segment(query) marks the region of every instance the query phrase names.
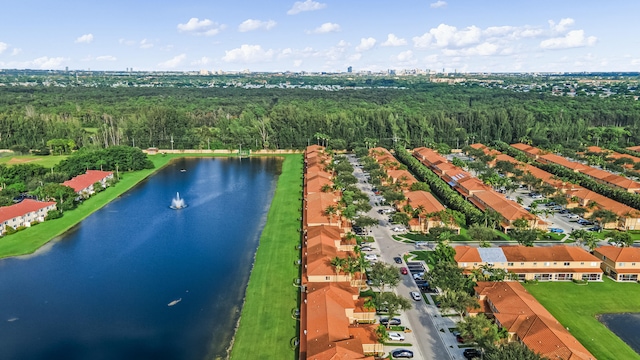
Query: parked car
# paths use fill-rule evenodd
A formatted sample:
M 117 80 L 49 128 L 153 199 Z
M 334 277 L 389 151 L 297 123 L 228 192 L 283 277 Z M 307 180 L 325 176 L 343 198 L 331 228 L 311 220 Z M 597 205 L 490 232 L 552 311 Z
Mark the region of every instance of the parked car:
M 398 332 L 389 332 L 388 335 L 390 340 L 393 341 L 404 341 L 405 339 L 404 335 Z
M 402 264 L 402 258 L 400 257 L 395 257 L 393 258 L 395 262 L 395 263 L 400 264 Z
M 578 224 L 583 225 L 593 225 L 593 222 L 590 221 L 585 219 L 580 219 L 576 222 L 578 222 Z
M 422 300 L 422 296 L 419 292 L 415 292 L 415 291 L 410 293 L 411 298 L 416 301 L 420 301 Z
M 391 354 L 393 358 L 413 358 L 413 352 L 409 350 L 405 349 L 399 349 L 392 351 L 392 353 Z
M 599 226 L 592 226 L 594 227 L 590 227 L 585 230 L 589 231 L 600 231 L 601 229 L 601 227 Z
M 363 246 L 359 249 L 362 251 L 372 251 L 373 249 L 372 247 L 368 246 Z
M 400 273 L 403 275 L 407 275 L 408 273 L 408 269 L 405 267 L 401 267 L 400 269 Z
M 381 318 L 380 320 L 380 324 L 387 326 L 388 325 L 392 326 L 396 326 L 401 325 L 401 319 L 399 318 L 395 318 L 394 316 L 389 322 L 389 318 Z
M 463 355 L 466 358 L 464 359 L 470 360 L 476 358 L 481 358 L 481 353 L 479 350 L 471 348 L 464 350 Z
M 395 232 L 401 232 L 405 230 L 405 229 L 399 226 L 393 226 L 391 230 Z
M 418 273 L 413 273 L 412 275 L 414 279 L 415 280 L 419 280 L 423 279 L 424 273 L 422 272 Z
M 576 220 L 576 222 L 579 218 L 580 220 L 580 216 L 576 214 L 567 214 L 566 217 L 571 220 Z
M 552 233 L 563 233 L 564 231 L 563 229 L 557 228 L 549 228 L 548 230 Z
M 366 254 L 365 256 L 364 254 L 364 259 L 370 261 L 377 261 L 377 255 L 373 254 Z

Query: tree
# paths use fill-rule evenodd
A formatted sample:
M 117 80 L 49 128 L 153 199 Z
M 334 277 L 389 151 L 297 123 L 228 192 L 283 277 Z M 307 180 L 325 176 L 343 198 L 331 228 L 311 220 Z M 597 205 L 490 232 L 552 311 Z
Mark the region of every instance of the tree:
M 495 324 L 483 314 L 478 314 L 477 316 L 471 317 L 467 317 L 462 321 L 458 323 L 457 328 L 460 332 L 462 337 L 481 348 L 484 351 L 491 349 L 500 338 L 500 332 L 497 325 Z
M 532 247 L 537 239 L 538 238 L 538 234 L 537 230 L 533 229 L 516 229 L 511 232 L 511 237 L 517 241 L 521 245 L 527 246 L 528 247 Z
M 453 262 L 437 262 L 432 270 L 425 274 L 425 278 L 429 281 L 430 285 L 441 289 L 445 293 L 449 291 L 470 291 L 473 284 L 470 280 L 463 275 L 463 270 L 457 266 L 457 264 Z
M 454 261 L 455 253 L 455 249 L 449 245 L 447 241 L 438 241 L 438 243 L 434 250 L 433 255 L 437 262 L 444 262 L 455 263 Z M 439 237 L 443 235 L 447 236 L 448 232 L 442 232 Z
M 484 355 L 484 360 L 543 360 L 545 359 L 542 355 L 537 354 L 524 344 L 516 341 L 513 341 L 501 346 L 490 347 Z
M 375 332 L 377 336 L 379 342 L 383 344 L 387 342 L 389 340 L 389 336 L 387 330 L 387 328 L 383 325 L 381 325 L 376 328 Z
M 338 210 L 337 206 L 333 205 L 330 205 L 326 207 L 324 211 L 324 214 L 328 216 L 331 224 L 332 221 L 334 216 L 337 214 Z
M 442 308 L 449 308 L 455 311 L 460 317 L 460 321 L 462 321 L 465 313 L 469 308 L 480 308 L 477 299 L 464 291 L 455 290 L 453 291 L 449 291 L 443 294 L 440 298 Z
M 371 267 L 371 271 L 369 272 L 368 277 L 374 287 L 378 288 L 380 292 L 384 293 L 387 286 L 391 287 L 395 287 L 400 281 L 400 275 L 398 270 L 394 265 L 378 262 Z
M 376 226 L 379 225 L 379 220 L 366 216 L 359 216 L 353 221 L 354 225 L 360 227 L 364 228 L 372 226 Z
M 400 296 L 395 293 L 391 292 L 385 292 L 380 294 L 380 303 L 385 305 L 388 310 L 388 314 L 389 320 L 402 311 L 406 311 L 412 308 L 412 303 L 407 298 Z M 391 326 L 390 321 L 387 326 Z
M 603 209 L 599 209 L 595 211 L 594 211 L 590 218 L 591 219 L 595 221 L 599 224 L 601 228 L 603 228 L 605 224 L 611 223 L 617 221 L 618 219 L 618 215 L 612 211 L 611 210 Z
M 598 240 L 593 233 L 583 229 L 578 229 L 570 232 L 570 237 L 583 246 L 587 246 L 591 252 L 596 248 L 598 244 Z
M 632 246 L 634 242 L 631 236 L 628 232 L 616 231 L 614 231 L 610 239 L 609 238 L 609 243 L 610 243 L 616 246 L 623 247 L 628 247 Z
M 425 191 L 430 192 L 430 188 L 428 184 L 424 182 L 415 182 L 409 187 L 410 191 Z
M 339 274 L 347 264 L 347 259 L 336 256 L 337 257 L 332 258 L 331 261 L 331 265 L 333 266 L 336 273 L 336 281 L 338 281 L 338 278 Z
M 496 235 L 494 229 L 477 224 L 473 224 L 468 228 L 468 233 L 469 237 L 473 240 L 478 241 L 482 244 L 486 244 L 493 240 Z

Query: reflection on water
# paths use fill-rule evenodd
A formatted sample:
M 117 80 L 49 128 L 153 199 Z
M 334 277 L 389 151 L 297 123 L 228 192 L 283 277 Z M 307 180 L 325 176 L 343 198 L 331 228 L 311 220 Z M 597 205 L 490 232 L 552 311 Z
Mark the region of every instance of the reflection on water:
M 84 221 L 36 256 L 0 261 L 0 359 L 200 359 L 224 354 L 232 336 L 258 240 L 275 187 L 281 161 L 274 159 L 182 159 L 169 166 Z M 190 205 L 177 212 L 166 206 L 177 193 Z
M 619 314 L 603 314 L 598 316 L 598 320 L 619 337 L 637 353 L 640 354 L 640 336 L 637 335 L 640 334 L 640 313 L 621 313 Z

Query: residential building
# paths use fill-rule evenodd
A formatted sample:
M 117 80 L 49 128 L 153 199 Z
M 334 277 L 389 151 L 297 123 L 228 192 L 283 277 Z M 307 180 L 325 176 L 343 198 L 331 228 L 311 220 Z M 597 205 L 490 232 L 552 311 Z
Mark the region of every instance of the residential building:
M 470 273 L 473 269 L 477 269 L 487 266 L 503 269 L 513 274 L 518 280 L 561 281 L 581 280 L 598 281 L 602 280 L 601 260 L 579 247 L 562 245 L 546 247 L 527 247 L 519 246 L 502 246 L 498 248 L 478 248 L 467 246 L 459 246 L 455 247 L 456 254 L 454 259 L 460 268 L 464 269 L 465 273 Z
M 594 192 L 586 189 L 579 188 L 570 191 L 566 191 L 565 195 L 568 201 L 567 208 L 572 208 L 580 206 L 586 209 L 585 216 L 591 216 L 593 212 L 599 209 L 605 209 L 611 211 L 617 215 L 618 219 L 613 222 L 601 224 L 603 228 L 608 229 L 631 230 L 636 230 L 640 229 L 640 212 L 636 209 L 616 201 Z
M 604 246 L 594 249 L 594 256 L 602 260 L 601 267 L 605 274 L 616 281 L 625 282 L 636 282 L 639 280 L 640 270 L 640 248 L 628 247 Z
M 460 227 L 456 224 L 444 223 L 440 217 L 435 214 L 447 210 L 431 193 L 424 191 L 410 191 L 405 193 L 406 200 L 395 205 L 398 211 L 402 211 L 405 205 L 409 205 L 414 209 L 422 209 L 421 213 L 414 219 L 410 213 L 411 220 L 409 222 L 410 230 L 428 233 L 430 228 L 437 227 L 441 227 L 445 226 L 453 229 L 456 233 L 460 233 Z
M 43 222 L 50 210 L 56 210 L 56 202 L 42 202 L 30 199 L 24 199 L 24 200 L 16 204 L 8 206 L 0 207 L 0 235 L 5 233 L 8 226 L 15 230 L 19 227 L 30 227 L 34 221 Z
M 61 185 L 70 186 L 76 193 L 82 196 L 87 197 L 95 193 L 94 184 L 99 183 L 105 189 L 108 185 L 108 181 L 113 178 L 113 172 L 109 171 L 93 170 L 87 170 L 85 174 L 79 175 L 65 182 Z
M 518 282 L 478 282 L 475 291 L 480 302 L 482 311 L 500 327 L 505 329 L 508 333 L 508 341 L 519 341 L 535 352 L 549 359 L 576 360 L 595 360 L 594 356 L 581 344 Z

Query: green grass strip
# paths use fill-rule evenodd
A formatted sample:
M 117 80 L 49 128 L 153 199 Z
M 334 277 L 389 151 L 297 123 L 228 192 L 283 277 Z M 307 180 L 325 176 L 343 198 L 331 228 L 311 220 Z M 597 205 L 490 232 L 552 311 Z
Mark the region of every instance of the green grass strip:
M 231 359 L 297 359 L 297 350 L 290 346 L 291 339 L 298 335 L 297 322 L 292 316 L 292 310 L 298 307 L 299 288 L 293 286 L 293 280 L 299 276 L 299 268 L 293 264 L 299 257 L 299 251 L 295 247 L 300 244 L 300 230 L 301 222 L 297 219 L 301 216 L 302 174 L 302 155 L 287 155 L 283 164 L 282 173 L 279 177 L 275 194 L 268 215 L 267 222 L 260 238 L 260 242 L 246 292 L 246 297 L 231 353 Z
M 640 286 L 636 283 L 617 283 L 605 277 L 604 282 L 591 282 L 587 285 L 578 285 L 571 282 L 543 282 L 536 284 L 524 284 L 527 290 L 579 341 L 598 359 L 640 359 L 640 355 L 609 330 L 596 319 L 596 315 L 610 313 L 640 312 Z

